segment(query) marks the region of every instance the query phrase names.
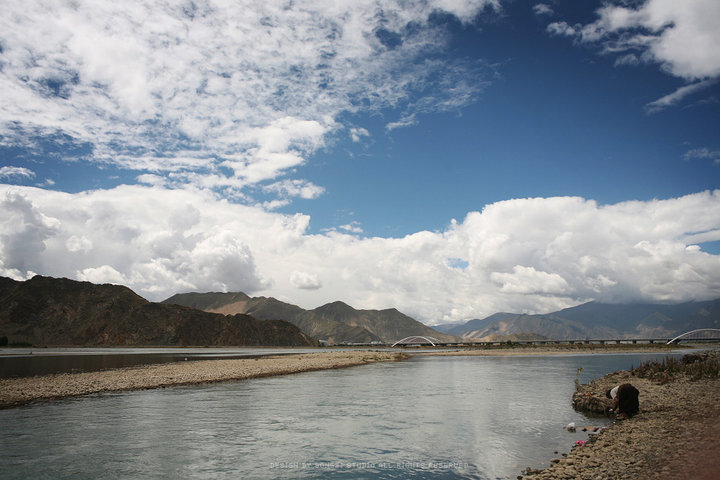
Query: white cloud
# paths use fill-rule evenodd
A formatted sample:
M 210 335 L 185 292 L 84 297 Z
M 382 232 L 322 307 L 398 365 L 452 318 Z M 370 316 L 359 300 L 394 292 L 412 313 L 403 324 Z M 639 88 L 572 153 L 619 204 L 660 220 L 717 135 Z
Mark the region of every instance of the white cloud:
M 720 150 L 711 150 L 706 147 L 701 148 L 692 149 L 685 153 L 682 157 L 686 160 L 699 159 L 708 159 L 713 160 L 713 164 L 720 164 Z
M 549 33 L 557 35 L 562 35 L 573 36 L 577 34 L 576 29 L 563 21 L 558 22 L 554 22 L 549 24 L 546 29 Z
M 401 118 L 397 121 L 386 124 L 386 130 L 390 131 L 394 130 L 398 128 L 403 128 L 412 126 L 418 123 L 417 117 L 414 113 Z
M 296 271 L 292 273 L 290 279 L 290 283 L 295 287 L 299 289 L 310 290 L 316 290 L 322 288 L 322 284 L 317 275 L 304 272 L 300 272 Z
M 242 291 L 273 296 L 310 309 L 340 299 L 359 308 L 396 308 L 427 323 L 468 320 L 501 311 L 522 312 L 547 312 L 591 300 L 612 302 L 635 301 L 682 301 L 720 298 L 720 255 L 710 255 L 694 245 L 717 240 L 720 229 L 720 190 L 664 200 L 636 201 L 601 206 L 590 200 L 572 197 L 517 199 L 493 203 L 438 232 L 423 231 L 400 238 L 361 237 L 336 231 L 308 234 L 309 216 L 286 215 L 228 202 L 206 191 L 170 189 L 154 186 L 128 186 L 71 194 L 28 187 L 0 185 L 0 274 L 22 279 L 33 273 L 124 284 L 151 300 L 160 300 L 182 291 Z
M 614 64 L 616 66 L 622 66 L 620 65 L 629 66 L 635 66 L 640 64 L 640 61 L 634 53 L 630 53 L 617 58 Z
M 616 1 L 597 9 L 597 21 L 584 25 L 570 25 L 565 22 L 551 23 L 548 27 L 549 33 L 571 36 L 582 42 L 600 44 L 605 54 L 623 54 L 616 63 L 622 65 L 632 64 L 637 60 L 660 65 L 663 70 L 688 82 L 688 85 L 648 105 L 649 110 L 654 111 L 675 103 L 684 97 L 709 85 L 706 80 L 720 78 L 720 30 L 716 21 L 720 16 L 720 3 L 715 0 L 647 0 L 629 8 L 627 2 Z
M 491 272 L 490 277 L 491 281 L 499 286 L 501 292 L 524 294 L 550 294 L 563 295 L 569 293 L 569 285 L 561 276 L 555 273 L 550 273 L 538 271 L 533 267 L 526 267 L 519 265 L 514 265 L 512 273 L 506 272 Z
M 93 245 L 91 240 L 84 236 L 71 235 L 66 242 L 66 247 L 69 252 L 87 252 L 91 249 Z
M 342 225 L 338 228 L 349 233 L 354 233 L 358 234 L 363 233 L 363 229 L 361 223 L 357 221 L 353 221 L 348 224 Z
M 676 104 L 682 101 L 686 97 L 704 89 L 717 82 L 715 79 L 711 79 L 680 87 L 675 91 L 656 100 L 647 104 L 645 107 L 649 113 L 655 113 L 668 107 Z
M 88 160 L 138 171 L 143 181 L 162 184 L 145 173 L 167 178 L 168 185 L 190 184 L 238 196 L 243 188 L 287 174 L 325 143 L 326 137 L 344 128 L 336 123 L 343 113 L 394 107 L 406 112 L 444 110 L 468 104 L 485 85 L 484 76 L 467 65 L 446 63 L 436 54 L 433 61 L 423 60 L 446 47 L 445 31 L 428 21 L 432 13 L 442 9 L 469 24 L 482 9 L 501 10 L 498 0 L 414 0 L 399 3 L 391 0 L 359 0 L 351 2 L 309 1 L 290 6 L 285 0 L 169 3 L 158 0 L 143 0 L 129 4 L 106 1 L 80 2 L 30 0 L 5 4 L 0 19 L 0 42 L 3 52 L 0 87 L 3 93 L 0 115 L 0 141 L 4 145 L 39 145 L 62 138 L 89 146 Z M 357 127 L 350 131 L 353 139 L 367 136 L 367 130 Z
M 536 15 L 546 15 L 550 16 L 554 14 L 554 12 L 552 8 L 548 5 L 546 4 L 540 3 L 533 6 L 533 10 Z
M 23 167 L 5 166 L 0 168 L 0 179 L 29 178 L 33 178 L 36 174 L 31 170 Z
M 364 128 L 362 128 L 354 127 L 350 129 L 350 133 L 352 141 L 357 143 L 361 141 L 363 137 L 369 137 L 370 133 Z
M 107 283 L 121 285 L 128 283 L 128 280 L 119 272 L 109 265 L 103 265 L 96 268 L 88 268 L 76 273 L 76 279 L 80 281 L 86 281 L 98 284 L 103 284 Z
M 295 179 L 297 180 L 285 180 L 262 187 L 264 192 L 273 192 L 279 194 L 284 197 L 297 197 L 305 199 L 315 199 L 324 193 L 325 189 L 308 181 Z

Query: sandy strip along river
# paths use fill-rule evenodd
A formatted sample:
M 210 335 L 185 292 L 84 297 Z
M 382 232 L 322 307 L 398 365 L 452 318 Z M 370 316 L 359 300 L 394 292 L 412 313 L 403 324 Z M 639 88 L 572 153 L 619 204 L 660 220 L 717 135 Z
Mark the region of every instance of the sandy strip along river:
M 249 359 L 224 359 L 182 362 L 90 372 L 61 374 L 19 378 L 0 379 L 0 409 L 17 406 L 40 400 L 48 400 L 104 392 L 136 390 L 182 385 L 239 380 L 317 370 L 348 367 L 381 361 L 391 361 L 403 357 L 394 352 L 354 351 L 339 351 L 292 355 L 266 356 Z

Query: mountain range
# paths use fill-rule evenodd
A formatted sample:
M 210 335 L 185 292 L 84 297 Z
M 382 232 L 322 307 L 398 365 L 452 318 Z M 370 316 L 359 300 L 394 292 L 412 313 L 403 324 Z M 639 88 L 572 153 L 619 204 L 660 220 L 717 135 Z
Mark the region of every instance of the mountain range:
M 175 295 L 160 303 L 149 302 L 126 287 L 36 276 L 26 282 L 0 277 L 0 339 L 15 343 L 39 345 L 106 345 L 111 346 L 150 345 L 279 345 L 317 345 L 319 340 L 329 344 L 356 343 L 391 343 L 408 336 L 434 337 L 444 342 L 561 339 L 668 338 L 698 328 L 720 328 L 720 299 L 671 305 L 659 304 L 607 304 L 592 302 L 546 314 L 497 313 L 483 319 L 474 319 L 462 324 L 429 327 L 394 309 L 376 310 L 358 310 L 338 300 L 310 310 L 269 297 L 251 297 L 243 293 L 187 293 Z
M 457 337 L 439 332 L 417 321 L 393 308 L 382 310 L 358 310 L 340 301 L 333 302 L 311 310 L 305 310 L 298 306 L 280 301 L 271 297 L 250 297 L 243 292 L 215 293 L 192 293 L 178 294 L 166 299 L 161 303 L 182 305 L 210 312 L 229 314 L 245 313 L 259 319 L 282 319 L 291 322 L 306 334 L 310 336 L 331 344 L 350 343 L 393 343 L 406 337 L 418 335 L 433 337 L 444 342 L 458 341 Z
M 0 276 L 0 335 L 11 344 L 50 345 L 117 346 L 165 345 L 188 346 L 316 346 L 317 341 L 301 332 L 297 327 L 283 320 L 262 321 L 244 314 L 228 315 L 205 312 L 187 307 L 149 302 L 126 287 L 115 285 L 100 285 L 61 278 L 36 276 L 26 281 L 17 281 Z
M 553 339 L 669 338 L 691 330 L 703 328 L 720 328 L 720 299 L 710 301 L 688 302 L 674 305 L 656 304 L 608 304 L 592 302 L 551 313 L 531 315 L 527 314 L 497 313 L 483 319 L 476 319 L 443 330 L 447 333 L 479 341 L 492 340 L 518 334 L 535 334 Z

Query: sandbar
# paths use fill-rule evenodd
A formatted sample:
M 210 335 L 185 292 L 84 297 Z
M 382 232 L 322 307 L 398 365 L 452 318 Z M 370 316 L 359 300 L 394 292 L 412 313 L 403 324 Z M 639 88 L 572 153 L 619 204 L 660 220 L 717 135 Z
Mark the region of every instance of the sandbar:
M 252 359 L 221 359 L 181 362 L 90 372 L 70 373 L 17 378 L 0 379 L 0 408 L 8 408 L 35 402 L 106 392 L 113 392 L 159 388 L 172 386 L 233 381 L 318 370 L 349 367 L 384 361 L 394 361 L 404 358 L 403 353 L 382 351 L 344 351 L 257 357 Z

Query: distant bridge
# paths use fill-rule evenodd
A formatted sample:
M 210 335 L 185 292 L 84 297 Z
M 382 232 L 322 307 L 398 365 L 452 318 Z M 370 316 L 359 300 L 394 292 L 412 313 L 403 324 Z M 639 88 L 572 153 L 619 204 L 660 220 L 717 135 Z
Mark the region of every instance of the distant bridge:
M 687 332 L 672 339 L 668 337 L 657 337 L 653 338 L 643 337 L 632 338 L 558 339 L 532 340 L 498 341 L 475 341 L 471 339 L 465 339 L 452 342 L 442 341 L 433 337 L 419 336 L 410 336 L 402 339 L 392 344 L 388 343 L 383 345 L 392 347 L 401 346 L 419 346 L 423 345 L 435 347 L 473 347 L 515 345 L 551 345 L 594 344 L 598 345 L 613 344 L 676 344 L 682 341 L 709 342 L 720 342 L 720 329 L 702 329 Z M 377 346 L 380 344 L 351 344 L 357 346 Z
M 633 338 L 557 339 L 502 341 L 474 341 L 470 339 L 464 339 L 453 342 L 442 341 L 434 337 L 428 336 L 409 336 L 397 341 L 391 345 L 388 343 L 383 345 L 393 347 L 407 345 L 417 346 L 424 345 L 435 347 L 467 347 L 490 346 L 500 346 L 509 344 L 520 345 L 550 345 L 573 344 L 666 344 L 677 344 L 683 341 L 706 342 L 720 341 L 720 329 L 697 329 L 682 334 L 671 339 L 667 337 L 643 338 Z M 352 344 L 355 345 L 378 346 L 378 344 Z
M 429 344 L 432 346 L 436 346 L 442 342 L 436 338 L 432 337 L 420 336 L 410 336 L 397 341 L 391 346 L 394 347 L 400 345 L 416 345 Z
M 720 340 L 720 329 L 705 328 L 707 329 L 700 329 L 689 331 L 678 336 L 668 341 L 667 344 L 678 344 L 680 341 L 685 340 L 697 341 Z

